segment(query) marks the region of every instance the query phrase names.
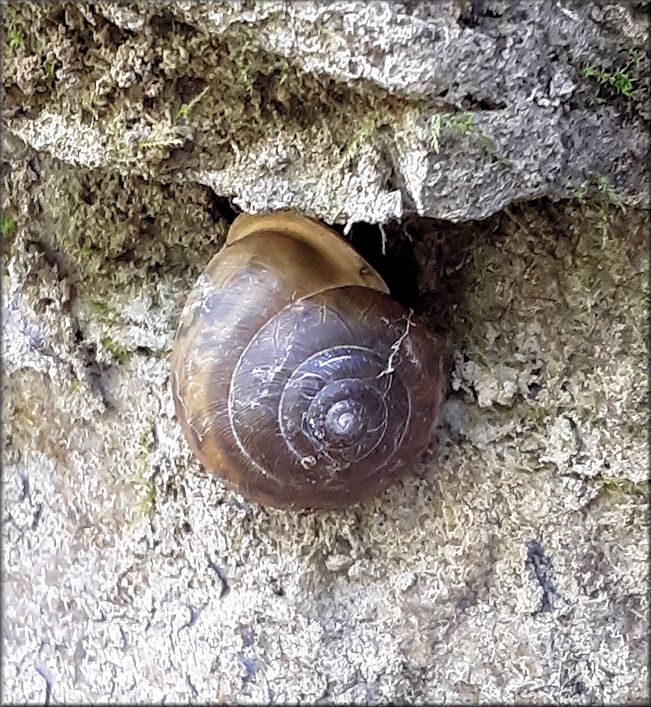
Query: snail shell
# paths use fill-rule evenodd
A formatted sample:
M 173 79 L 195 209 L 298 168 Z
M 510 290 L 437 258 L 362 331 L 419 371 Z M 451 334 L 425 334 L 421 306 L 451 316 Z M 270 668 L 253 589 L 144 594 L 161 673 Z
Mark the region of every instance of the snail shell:
M 182 313 L 172 352 L 172 387 L 177 415 L 192 451 L 207 469 L 216 473 L 247 497 L 266 505 L 288 508 L 337 509 L 368 498 L 384 489 L 412 467 L 429 444 L 442 399 L 442 354 L 439 342 L 426 331 L 423 323 L 392 299 L 381 276 L 338 234 L 314 220 L 288 211 L 259 216 L 239 215 L 231 226 L 225 246 L 215 255 L 193 289 Z

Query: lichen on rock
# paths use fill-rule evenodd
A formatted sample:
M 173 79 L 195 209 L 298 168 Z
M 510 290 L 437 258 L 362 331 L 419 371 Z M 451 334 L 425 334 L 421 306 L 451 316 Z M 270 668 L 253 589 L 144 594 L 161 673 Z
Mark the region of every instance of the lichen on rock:
M 291 206 L 333 223 L 382 222 L 409 213 L 458 221 L 488 216 L 514 200 L 543 196 L 568 197 L 595 176 L 605 176 L 630 204 L 648 203 L 647 173 L 642 167 L 648 148 L 645 125 L 648 115 L 644 16 L 625 6 L 607 16 L 591 4 L 467 3 L 333 3 L 238 2 L 216 4 L 184 1 L 149 4 L 22 4 L 8 6 L 6 39 L 8 127 L 29 143 L 73 164 L 86 163 L 146 174 L 150 172 L 207 184 L 248 212 Z
M 3 698 L 8 702 L 251 702 L 641 702 L 648 698 L 647 487 L 648 233 L 647 90 L 646 23 L 638 3 L 511 2 L 233 2 L 9 2 L 4 6 L 3 297 Z M 450 354 L 449 393 L 430 456 L 410 477 L 372 502 L 336 514 L 289 514 L 248 503 L 192 461 L 173 410 L 168 355 L 182 306 L 194 282 L 220 246 L 237 210 L 262 211 L 289 206 L 335 224 L 386 276 L 393 290 L 446 339 Z

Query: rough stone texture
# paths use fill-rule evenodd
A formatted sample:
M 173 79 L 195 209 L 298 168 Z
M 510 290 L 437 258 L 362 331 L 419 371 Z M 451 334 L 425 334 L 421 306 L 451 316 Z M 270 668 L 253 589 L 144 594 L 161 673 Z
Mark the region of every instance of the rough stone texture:
M 6 126 L 3 162 L 3 602 L 2 702 L 186 702 L 555 702 L 584 704 L 648 700 L 648 523 L 647 506 L 648 212 L 634 206 L 646 189 L 639 122 L 647 106 L 583 82 L 575 61 L 611 67 L 643 40 L 640 20 L 622 5 L 476 3 L 474 13 L 458 4 L 387 5 L 393 24 L 365 3 L 329 4 L 330 21 L 310 20 L 311 4 L 170 4 L 157 14 L 149 5 L 13 5 L 5 13 Z M 450 392 L 430 459 L 407 480 L 371 503 L 337 514 L 288 514 L 247 503 L 193 463 L 172 410 L 168 357 L 175 325 L 189 288 L 220 244 L 232 215 L 223 195 L 251 210 L 290 204 L 334 222 L 383 221 L 409 207 L 409 194 L 422 194 L 422 213 L 462 220 L 493 213 L 486 221 L 457 224 L 413 216 L 378 229 L 351 228 L 351 238 L 386 266 L 410 258 L 416 309 L 447 337 L 451 353 Z M 507 180 L 501 163 L 482 156 L 487 142 L 461 141 L 468 122 L 442 125 L 438 155 L 429 142 L 432 112 L 473 112 L 475 124 L 497 120 L 505 142 L 530 155 Z M 558 47 L 564 42 L 566 69 L 579 84 L 571 104 L 544 105 L 525 97 L 555 74 L 564 54 L 538 61 L 532 46 Z M 582 186 L 581 168 L 587 171 L 585 190 L 571 201 L 502 205 L 535 194 L 568 194 Z M 545 140 L 564 145 L 563 159 L 546 162 Z M 450 89 L 447 97 L 421 110 L 440 85 Z M 531 78 L 510 82 L 509 60 Z M 527 127 L 517 139 L 506 127 L 515 121 Z M 476 99 L 506 103 L 477 111 Z M 503 67 L 492 48 L 506 41 Z M 434 32 L 419 45 L 416 31 Z M 208 87 L 202 99 L 176 115 Z
M 457 221 L 488 216 L 512 201 L 542 196 L 565 197 L 593 182 L 606 179 L 628 204 L 648 204 L 647 153 L 648 88 L 647 21 L 643 3 L 607 5 L 556 0 L 540 2 L 296 2 L 261 0 L 257 2 L 166 2 L 162 3 L 30 6 L 9 13 L 10 32 L 30 39 L 13 48 L 4 83 L 8 88 L 8 128 L 33 146 L 79 166 L 106 166 L 205 184 L 251 213 L 289 205 L 335 223 L 380 222 L 409 213 Z M 627 89 L 615 80 L 624 77 L 632 83 Z

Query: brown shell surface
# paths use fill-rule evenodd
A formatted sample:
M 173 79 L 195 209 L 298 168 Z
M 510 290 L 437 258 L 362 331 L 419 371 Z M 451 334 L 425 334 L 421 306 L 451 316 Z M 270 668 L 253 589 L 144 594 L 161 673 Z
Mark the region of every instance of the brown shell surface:
M 215 255 L 193 289 L 183 311 L 172 351 L 172 387 L 177 415 L 190 447 L 205 468 L 217 474 L 245 496 L 265 505 L 287 508 L 332 509 L 344 507 L 377 494 L 412 468 L 431 440 L 431 431 L 439 412 L 442 390 L 442 357 L 439 342 L 427 333 L 423 324 L 390 297 L 380 276 L 336 233 L 309 219 L 289 213 L 257 217 L 237 217 L 225 247 Z M 365 434 L 333 443 L 321 425 L 336 404 L 345 406 L 355 395 L 364 401 L 354 407 Z M 317 248 L 310 240 L 316 232 Z

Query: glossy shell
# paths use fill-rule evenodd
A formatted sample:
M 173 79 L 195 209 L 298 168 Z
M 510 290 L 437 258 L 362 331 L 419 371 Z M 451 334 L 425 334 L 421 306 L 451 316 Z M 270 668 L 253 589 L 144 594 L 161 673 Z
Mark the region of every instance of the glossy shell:
M 391 298 L 381 277 L 336 233 L 313 220 L 287 211 L 263 216 L 239 216 L 232 225 L 225 247 L 215 255 L 194 287 L 182 314 L 172 353 L 172 386 L 177 415 L 192 450 L 206 468 L 220 475 L 245 496 L 266 505 L 288 508 L 335 509 L 362 501 L 384 489 L 412 468 L 428 445 L 441 402 L 442 359 L 440 346 L 416 317 Z

